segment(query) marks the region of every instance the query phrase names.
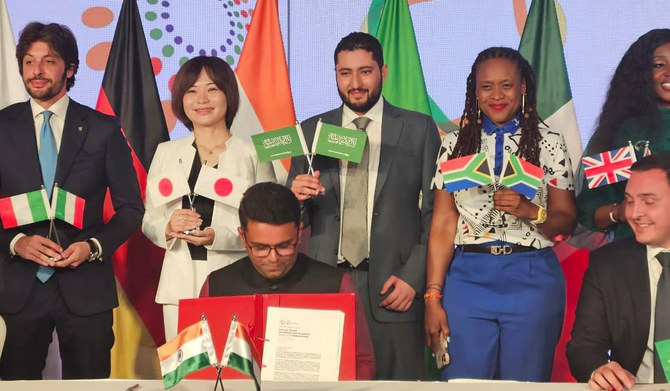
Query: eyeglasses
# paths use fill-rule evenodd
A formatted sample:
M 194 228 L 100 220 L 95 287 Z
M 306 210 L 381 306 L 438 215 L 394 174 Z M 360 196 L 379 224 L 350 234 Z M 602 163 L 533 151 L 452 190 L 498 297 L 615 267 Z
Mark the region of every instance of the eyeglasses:
M 278 256 L 289 256 L 294 254 L 298 241 L 291 243 L 281 243 L 277 245 L 254 244 L 252 245 L 247 242 L 245 238 L 245 241 L 252 255 L 258 257 L 264 258 L 269 256 L 271 251 L 274 250 Z

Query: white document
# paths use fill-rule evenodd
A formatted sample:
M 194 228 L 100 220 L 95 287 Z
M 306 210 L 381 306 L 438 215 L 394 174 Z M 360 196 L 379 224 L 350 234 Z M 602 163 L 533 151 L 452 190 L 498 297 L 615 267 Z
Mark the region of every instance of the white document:
M 344 312 L 335 310 L 322 310 L 275 307 L 270 306 L 267 310 L 267 316 L 263 360 L 262 381 L 277 381 L 310 382 L 319 381 L 338 381 L 344 321 Z

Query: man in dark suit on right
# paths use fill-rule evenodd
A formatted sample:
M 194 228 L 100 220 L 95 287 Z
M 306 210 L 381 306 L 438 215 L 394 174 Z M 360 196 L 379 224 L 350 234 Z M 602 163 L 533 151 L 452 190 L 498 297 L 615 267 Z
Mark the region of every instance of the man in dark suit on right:
M 661 153 L 645 157 L 632 166 L 632 174 L 627 184 L 624 204 L 626 217 L 634 232 L 634 237 L 618 240 L 591 253 L 588 268 L 584 276 L 571 340 L 566 348 L 571 372 L 579 382 L 588 382 L 592 390 L 629 389 L 636 383 L 667 383 L 654 342 L 670 340 L 670 153 Z
M 413 380 L 421 378 L 423 345 L 421 334 L 427 243 L 433 207 L 433 195 L 430 187 L 440 142 L 436 126 L 429 116 L 393 106 L 380 96 L 387 70 L 379 41 L 369 34 L 354 32 L 343 38 L 338 44 L 334 52 L 336 82 L 343 106 L 306 120 L 302 125 L 307 143 L 311 145 L 318 120 L 331 124 L 366 131 L 368 138 L 363 158 L 359 164 L 317 155 L 313 161 L 314 176 L 309 175 L 305 157 L 293 158 L 287 184 L 304 206 L 304 220 L 311 228 L 309 254 L 315 259 L 349 271 L 363 301 L 374 345 L 378 379 Z

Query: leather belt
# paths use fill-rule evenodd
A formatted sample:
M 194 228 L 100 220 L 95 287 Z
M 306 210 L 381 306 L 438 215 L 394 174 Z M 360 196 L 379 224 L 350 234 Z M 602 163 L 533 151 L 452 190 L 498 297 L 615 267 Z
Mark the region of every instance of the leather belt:
M 459 246 L 463 249 L 463 252 L 485 253 L 495 255 L 508 255 L 514 253 L 536 251 L 537 249 L 533 247 L 510 244 L 506 245 L 488 245 L 468 244 Z
M 351 271 L 369 271 L 369 258 L 366 258 L 357 265 L 359 266 L 354 266 L 354 265 L 347 261 L 342 262 L 337 264 L 337 268 L 343 269 Z

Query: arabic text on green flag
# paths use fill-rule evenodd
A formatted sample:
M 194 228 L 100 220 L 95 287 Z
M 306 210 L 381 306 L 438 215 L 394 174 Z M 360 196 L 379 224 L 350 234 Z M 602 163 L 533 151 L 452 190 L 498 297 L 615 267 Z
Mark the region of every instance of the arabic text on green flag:
M 313 152 L 317 154 L 357 163 L 361 161 L 365 145 L 367 141 L 367 134 L 361 131 L 349 129 L 325 123 L 319 122 L 317 131 L 315 137 L 317 137 L 315 150 Z
M 291 126 L 274 130 L 251 136 L 252 140 L 260 161 L 262 163 L 291 157 L 303 155 L 308 153 L 308 151 L 303 150 L 296 126 Z

